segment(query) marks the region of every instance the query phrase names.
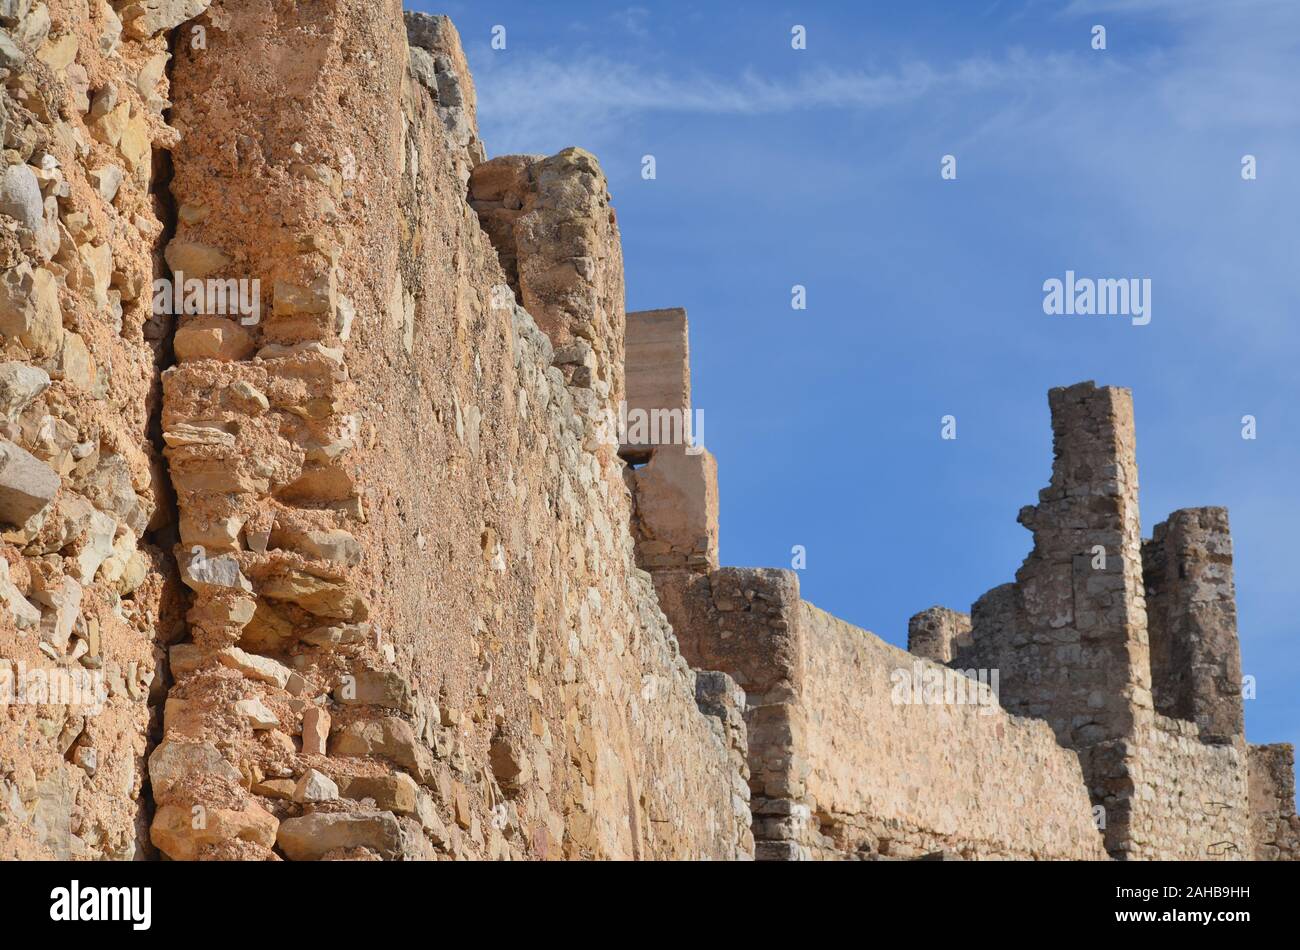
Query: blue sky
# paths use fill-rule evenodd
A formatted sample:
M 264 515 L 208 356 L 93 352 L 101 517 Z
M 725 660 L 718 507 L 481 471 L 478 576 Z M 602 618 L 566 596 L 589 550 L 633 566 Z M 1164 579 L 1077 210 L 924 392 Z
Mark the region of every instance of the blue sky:
M 986 2 L 545 4 L 478 0 L 407 6 L 451 15 L 462 35 L 478 88 L 480 127 L 490 155 L 586 147 L 597 154 L 610 180 L 624 241 L 629 310 L 682 305 L 690 311 L 694 399 L 721 472 L 723 563 L 789 567 L 791 546 L 806 546 L 805 598 L 900 645 L 910 614 L 936 603 L 964 610 L 987 589 L 1010 580 L 1032 544 L 1015 515 L 1046 484 L 1052 463 L 1046 389 L 1087 379 L 1134 389 L 1144 534 L 1177 507 L 1227 505 L 1233 523 L 1244 670 L 1258 679 L 1258 697 L 1246 704 L 1250 740 L 1300 742 L 1296 537 L 1300 539 L 1300 404 L 1296 218 L 1300 203 L 1300 4 L 1289 0 L 990 0 Z M 1152 323 L 1138 328 L 1123 318 L 1045 316 L 1042 283 L 1070 269 L 1082 276 L 1152 279 Z M 792 285 L 807 286 L 808 310 L 791 310 Z M 1258 180 L 1242 181 L 1241 157 L 1257 156 Z M 942 155 L 956 155 L 958 179 L 940 179 Z M 941 416 L 957 417 L 957 440 L 940 439 Z M 1092 25 L 1107 27 L 1107 50 L 1091 49 Z M 1257 417 L 1258 439 L 1241 439 L 1241 417 Z M 806 26 L 807 50 L 791 49 L 792 25 Z M 644 154 L 656 156 L 657 179 L 640 178 Z M 506 26 L 506 50 L 491 49 L 491 28 Z

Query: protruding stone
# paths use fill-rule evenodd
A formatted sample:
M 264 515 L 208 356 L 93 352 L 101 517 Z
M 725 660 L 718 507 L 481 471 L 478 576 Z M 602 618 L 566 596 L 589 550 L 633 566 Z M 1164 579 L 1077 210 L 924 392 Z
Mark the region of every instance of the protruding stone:
M 194 861 L 205 846 L 219 844 L 232 840 L 246 841 L 269 849 L 275 844 L 280 821 L 258 805 L 250 801 L 241 809 L 217 808 L 205 808 L 203 822 L 196 822 L 190 808 L 178 805 L 163 805 L 156 813 L 150 831 L 151 842 L 173 860 Z
M 115 165 L 108 165 L 91 171 L 89 175 L 91 182 L 105 202 L 112 203 L 117 194 L 124 176 L 123 170 Z
M 9 361 L 0 364 L 0 417 L 13 420 L 33 401 L 45 391 L 50 384 L 50 377 L 44 370 L 21 362 Z
M 211 557 L 193 553 L 185 559 L 182 569 L 182 580 L 192 589 L 197 591 L 234 589 L 250 592 L 254 589 L 240 569 L 238 560 L 233 555 L 222 555 Z
M 330 851 L 362 847 L 371 849 L 387 860 L 396 859 L 401 853 L 401 827 L 392 812 L 364 813 L 360 814 L 316 812 L 302 817 L 288 819 L 281 824 L 276 842 L 287 858 L 295 861 L 318 860 Z
M 43 511 L 55 497 L 60 487 L 60 478 L 50 466 L 36 458 L 24 449 L 6 439 L 0 438 L 0 523 L 22 527 L 31 518 Z
M 0 556 L 0 607 L 6 607 L 18 630 L 33 630 L 39 626 L 41 619 L 41 611 L 29 602 L 12 582 L 8 562 Z
M 358 801 L 371 799 L 378 808 L 402 814 L 416 814 L 419 806 L 419 786 L 410 776 L 400 772 L 389 775 L 378 776 L 342 777 L 337 781 L 342 796 Z
M 167 264 L 174 273 L 182 273 L 185 279 L 202 279 L 232 264 L 232 258 L 219 249 L 202 243 L 173 239 L 168 245 L 164 253 Z
M 180 784 L 203 778 L 214 778 L 223 779 L 236 786 L 242 783 L 241 773 L 223 757 L 216 747 L 210 742 L 186 742 L 168 738 L 161 743 L 150 756 L 148 765 L 154 800 L 161 803 L 169 801 Z
M 235 713 L 255 730 L 267 730 L 279 726 L 280 722 L 277 716 L 259 699 L 254 698 L 240 700 L 235 703 Z
M 333 692 L 334 701 L 344 705 L 374 705 L 409 713 L 414 712 L 414 703 L 409 683 L 396 671 L 382 671 L 362 668 L 344 676 Z
M 42 268 L 33 269 L 25 262 L 7 269 L 0 278 L 0 335 L 17 338 L 34 356 L 51 356 L 58 352 L 63 333 L 62 318 L 56 280 L 50 272 Z
M 189 317 L 174 335 L 174 348 L 177 360 L 183 363 L 197 360 L 210 359 L 225 362 L 247 360 L 253 353 L 256 345 L 248 330 L 233 320 L 214 316 Z
M 293 794 L 293 801 L 300 803 L 316 803 L 336 800 L 339 796 L 339 790 L 337 784 L 327 776 L 315 769 L 310 769 L 298 779 Z
M 44 215 L 43 202 L 37 177 L 32 168 L 25 164 L 19 163 L 6 166 L 0 176 L 0 212 L 17 220 L 22 227 L 29 231 L 35 232 L 44 226 Z
M 302 730 L 302 754 L 326 756 L 331 719 L 330 715 L 324 708 L 317 706 L 311 706 L 303 711 Z
M 226 666 L 237 670 L 250 679 L 276 686 L 281 689 L 285 687 L 292 673 L 290 669 L 270 658 L 248 653 L 237 647 L 231 647 L 217 653 L 217 660 Z

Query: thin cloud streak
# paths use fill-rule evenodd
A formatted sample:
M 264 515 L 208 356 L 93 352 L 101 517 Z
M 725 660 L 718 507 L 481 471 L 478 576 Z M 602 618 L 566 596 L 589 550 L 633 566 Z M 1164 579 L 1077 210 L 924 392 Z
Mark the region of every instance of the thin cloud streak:
M 479 80 L 479 111 L 509 143 L 540 132 L 552 140 L 561 130 L 590 133 L 594 127 L 650 113 L 715 116 L 756 116 L 814 110 L 876 110 L 913 104 L 935 95 L 969 95 L 1004 89 L 1018 89 L 1080 77 L 1083 65 L 1074 56 L 1057 55 L 1032 57 L 1017 49 L 1001 60 L 971 58 L 944 70 L 923 62 L 908 63 L 893 71 L 875 72 L 822 68 L 779 79 L 749 71 L 731 78 L 646 72 L 635 66 L 602 58 L 533 58 L 521 64 L 484 69 Z

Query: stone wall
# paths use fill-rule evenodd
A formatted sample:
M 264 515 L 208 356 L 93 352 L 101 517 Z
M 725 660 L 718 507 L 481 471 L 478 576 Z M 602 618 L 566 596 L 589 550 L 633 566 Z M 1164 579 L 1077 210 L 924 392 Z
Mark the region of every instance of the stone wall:
M 150 283 L 169 211 L 157 185 L 168 173 L 166 151 L 177 139 L 165 122 L 169 31 L 206 4 L 150 5 L 64 0 L 0 2 L 0 126 L 4 149 L 0 188 L 0 615 L 0 857 L 130 859 L 148 851 L 144 761 L 165 683 L 159 667 L 160 649 L 181 631 L 170 555 L 171 509 L 155 446 L 158 400 L 156 364 L 168 357 L 168 316 L 154 316 Z
M 1085 383 L 1050 392 L 1055 456 L 1052 483 L 1019 518 L 1034 534 L 1034 548 L 1012 583 L 991 590 L 972 606 L 972 638 L 952 651 L 951 666 L 998 668 L 1003 703 L 1008 710 L 1048 721 L 1063 746 L 1078 751 L 1094 804 L 1104 809 L 1107 849 L 1118 858 L 1240 859 L 1250 852 L 1239 654 L 1227 513 L 1219 508 L 1176 511 L 1146 542 L 1141 541 L 1132 401 L 1129 391 Z
M 1143 573 L 1146 586 L 1153 696 L 1156 710 L 1164 715 L 1198 724 L 1203 740 L 1229 742 L 1244 733 L 1241 667 L 1233 576 L 1232 542 L 1226 509 L 1203 508 L 1178 511 L 1154 528 L 1152 539 L 1143 543 Z
M 1249 745 L 1248 750 L 1248 770 L 1252 849 L 1247 856 L 1257 860 L 1300 860 L 1300 819 L 1296 816 L 1294 747 L 1289 744 Z
M 909 620 L 908 635 L 908 652 L 941 663 L 949 663 L 957 653 L 970 646 L 972 623 L 971 616 L 936 605 L 914 616 Z
M 1239 860 L 1251 858 L 1250 819 L 1247 791 L 1246 745 L 1242 736 L 1229 743 L 1207 742 L 1195 723 L 1156 714 L 1141 724 L 1132 742 L 1137 751 L 1132 778 L 1140 804 L 1132 810 L 1132 858 L 1148 860 Z
M 683 651 L 693 664 L 728 670 L 748 696 L 749 751 L 758 857 L 772 859 L 913 858 L 942 853 L 968 858 L 1106 858 L 1075 754 L 1059 747 L 1046 723 L 1007 715 L 988 694 L 953 692 L 953 702 L 928 703 L 900 686 L 945 673 L 945 667 L 915 657 L 800 600 L 795 575 L 784 571 L 723 569 L 706 576 L 680 572 L 658 576 L 666 610 L 674 619 Z
M 1034 547 L 1017 574 L 1016 584 L 992 591 L 972 607 L 972 646 L 953 657 L 954 666 L 1000 670 L 1002 704 L 1012 713 L 1046 719 L 1064 747 L 1077 750 L 1095 804 L 1105 807 L 1107 848 L 1115 855 L 1128 849 L 1130 811 L 1138 800 L 1132 782 L 1134 747 L 1124 740 L 1135 731 L 1138 716 L 1151 708 L 1137 495 L 1138 489 L 1131 393 L 1127 390 L 1085 383 L 1051 391 L 1054 461 L 1050 486 L 1040 492 L 1038 505 L 1022 508 L 1018 520 L 1033 532 Z
M 627 401 L 621 414 L 620 455 L 631 463 L 625 474 L 635 502 L 632 523 L 638 565 L 649 571 L 685 569 L 706 573 L 719 567 L 719 502 L 717 462 L 703 445 L 703 433 L 690 399 L 689 328 L 685 309 L 673 308 L 629 313 L 627 328 Z
M 607 426 L 624 399 L 625 304 L 621 240 L 605 177 L 594 156 L 580 148 L 569 148 L 552 157 L 510 156 L 493 159 L 475 168 L 469 181 L 471 203 L 498 252 L 511 290 L 555 346 L 555 361 L 574 393 L 578 409 Z M 606 435 L 601 450 L 613 451 Z
M 607 180 L 584 150 L 488 160 L 476 126 L 474 85 L 454 26 L 444 17 L 402 13 L 397 0 L 160 0 L 0 0 L 0 266 L 0 858 L 346 859 L 759 858 L 1295 858 L 1300 850 L 1290 746 L 1245 746 L 1228 517 L 1220 508 L 1178 511 L 1141 542 L 1130 394 L 1088 383 L 1051 392 L 1056 460 L 1051 484 L 1021 516 L 1035 543 L 1015 582 L 988 592 L 967 615 L 936 607 L 912 618 L 909 655 L 803 602 L 792 572 L 718 567 L 717 466 L 693 427 L 686 311 L 624 312 L 621 242 Z M 960 672 L 996 671 L 996 703 Z M 648 411 L 650 432 L 618 426 Z M 58 690 L 90 684 L 82 703 Z
M 466 857 L 735 858 L 749 854 L 748 807 L 741 796 L 734 691 L 714 689 L 700 712 L 695 674 L 679 655 L 648 578 L 634 567 L 628 495 L 615 454 L 597 441 L 592 397 L 621 391 L 621 259 L 602 175 L 591 157 L 575 150 L 536 168 L 536 211 L 515 256 L 525 296 L 569 349 L 585 341 L 609 358 L 593 379 L 556 370 L 556 347 L 516 299 L 463 188 L 477 133 L 465 133 L 467 77 L 456 82 L 458 114 L 449 121 L 444 78 L 463 64 L 449 23 L 408 16 L 411 40 L 436 36 L 444 61 L 431 82 L 417 54 L 409 71 L 399 7 L 338 1 L 325 10 L 276 10 L 248 2 L 203 56 L 183 56 L 177 65 L 177 121 L 193 147 L 178 152 L 173 187 L 181 218 L 167 255 L 174 266 L 208 260 L 272 286 L 270 312 L 253 328 L 198 316 L 177 331 L 178 366 L 167 374 L 164 430 L 181 512 L 184 577 L 194 591 L 190 642 L 173 649 L 166 739 L 153 758 L 154 842 L 171 857 L 404 858 Z M 590 209 L 599 210 L 579 254 L 561 240 Z M 565 306 L 598 298 L 580 338 Z M 211 819 L 196 831 L 186 817 L 197 804 Z M 276 73 L 253 68 L 269 54 L 287 66 Z

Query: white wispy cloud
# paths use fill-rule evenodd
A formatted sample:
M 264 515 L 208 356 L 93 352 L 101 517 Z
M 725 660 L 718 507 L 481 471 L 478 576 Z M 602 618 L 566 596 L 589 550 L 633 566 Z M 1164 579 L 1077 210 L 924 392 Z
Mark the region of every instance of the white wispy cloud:
M 494 152 L 551 150 L 579 142 L 597 149 L 630 122 L 653 115 L 752 116 L 815 110 L 867 111 L 917 105 L 928 99 L 986 95 L 989 107 L 979 110 L 985 123 L 998 123 L 998 113 L 1029 98 L 1042 113 L 1097 112 L 1101 104 L 1110 104 L 1130 114 L 1140 107 L 1153 127 L 1166 123 L 1185 129 L 1258 126 L 1272 128 L 1300 125 L 1300 84 L 1293 66 L 1300 51 L 1300 3 L 1295 0 L 1242 0 L 1228 5 L 1217 0 L 1074 0 L 1057 11 L 1064 16 L 1116 15 L 1108 24 L 1111 50 L 1092 52 L 1083 34 L 1077 52 L 1031 52 L 1015 47 L 998 56 L 974 56 L 947 62 L 916 60 L 870 70 L 831 64 L 786 74 L 749 68 L 729 75 L 695 68 L 676 71 L 588 51 L 560 51 L 501 59 L 489 56 L 475 63 L 485 137 Z M 1165 21 L 1167 40 L 1136 50 L 1128 46 L 1127 17 L 1149 15 Z M 640 22 L 630 7 L 632 25 Z
M 479 113 L 494 134 L 487 138 L 494 151 L 540 148 L 536 135 L 552 145 L 570 133 L 576 140 L 589 141 L 593 131 L 609 133 L 611 124 L 647 114 L 747 116 L 814 110 L 871 110 L 910 105 L 936 95 L 961 95 L 1020 88 L 1079 76 L 1080 64 L 1073 55 L 1032 55 L 1014 49 L 1001 59 L 970 58 L 942 67 L 916 60 L 893 69 L 876 71 L 822 67 L 780 77 L 749 69 L 733 76 L 655 71 L 600 56 L 535 57 L 505 66 L 483 68 L 479 81 Z

